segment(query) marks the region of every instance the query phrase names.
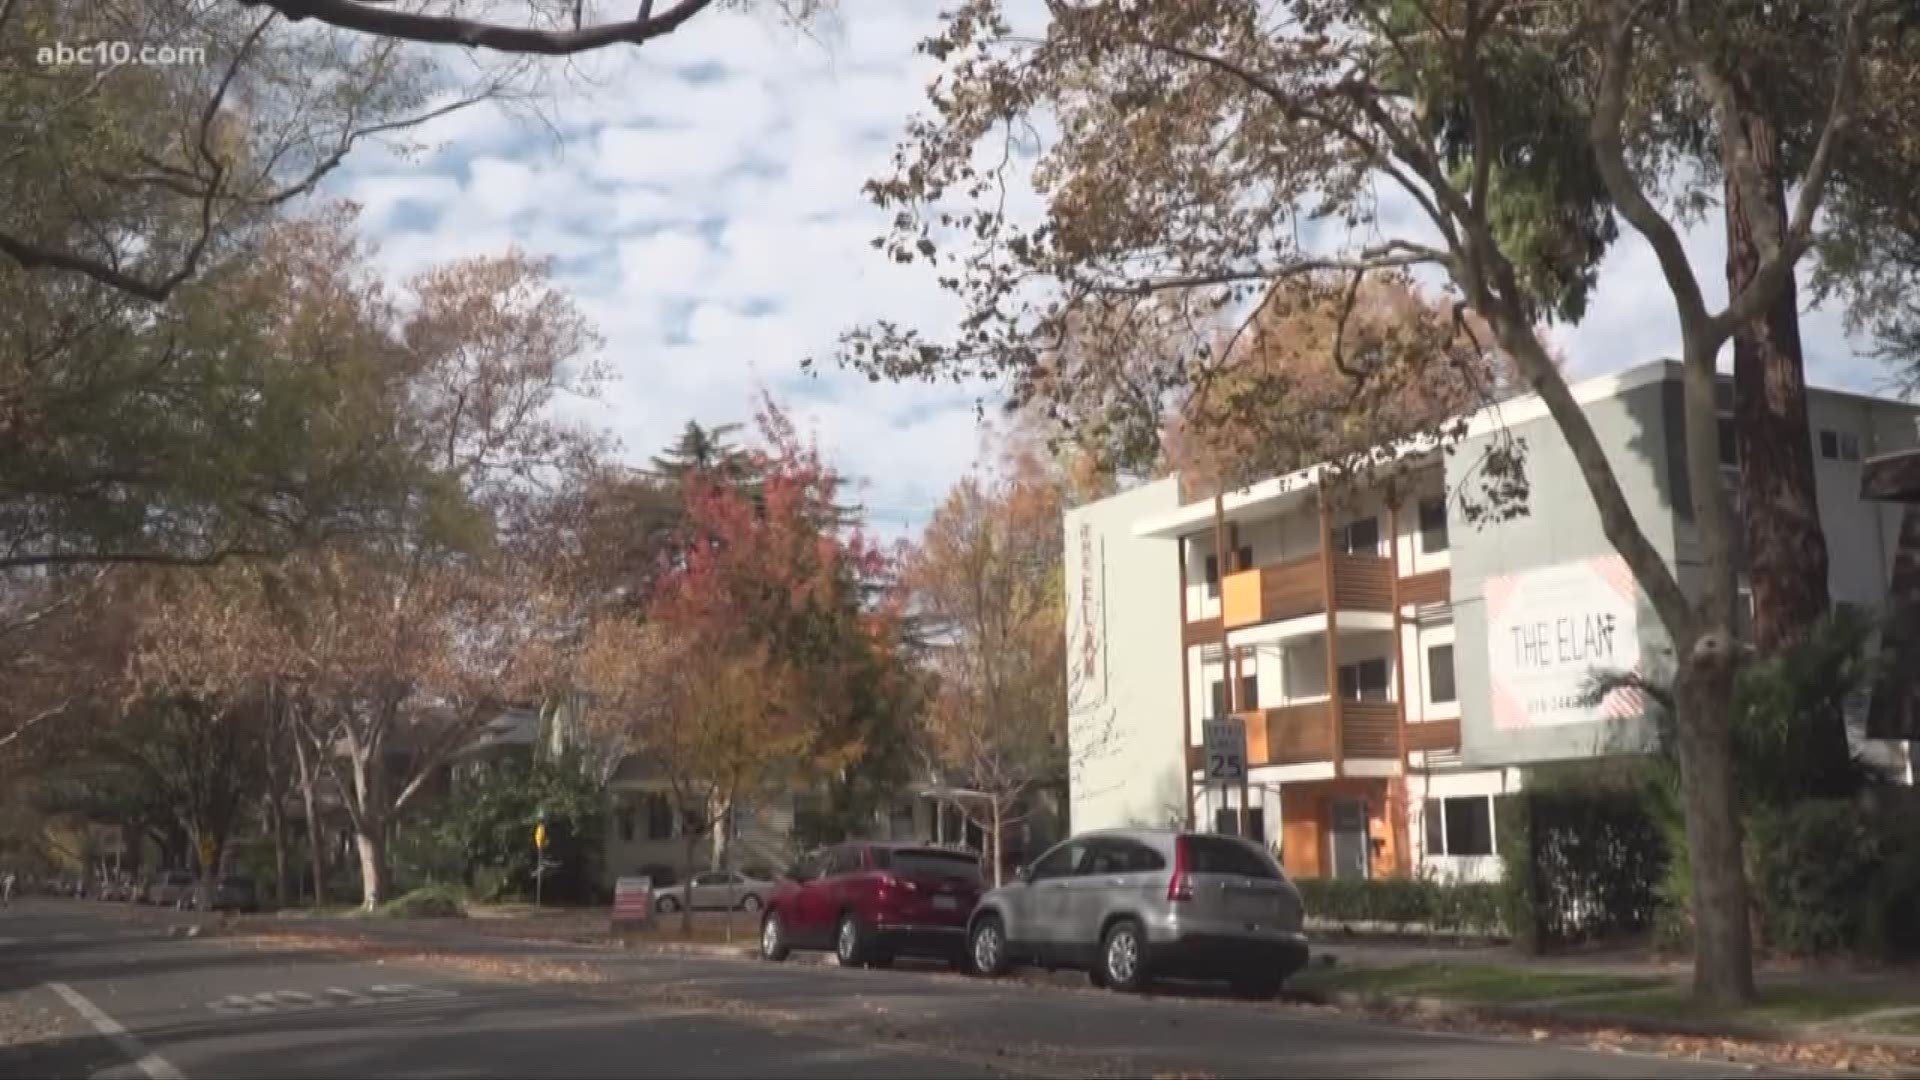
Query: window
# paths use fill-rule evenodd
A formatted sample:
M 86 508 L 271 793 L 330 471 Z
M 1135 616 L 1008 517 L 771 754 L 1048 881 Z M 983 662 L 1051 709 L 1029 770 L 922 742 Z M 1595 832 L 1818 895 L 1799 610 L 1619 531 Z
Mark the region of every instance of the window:
M 1430 646 L 1427 651 L 1429 700 L 1434 703 L 1452 703 L 1458 699 L 1455 683 L 1454 644 L 1449 644 Z
M 1031 880 L 1040 880 L 1075 876 L 1080 870 L 1089 846 L 1087 841 L 1071 841 L 1054 848 L 1034 864 Z
M 1853 433 L 1842 432 L 1839 437 L 1839 445 L 1841 460 L 1849 462 L 1858 462 L 1861 458 L 1861 450 L 1858 436 Z
M 1240 681 L 1240 697 L 1239 706 L 1241 710 L 1246 711 L 1254 710 L 1259 708 L 1258 680 L 1257 674 L 1244 674 Z M 1251 659 L 1243 662 L 1243 671 L 1252 665 Z
M 1249 545 L 1244 545 L 1238 548 L 1236 569 L 1242 571 L 1254 568 L 1253 553 L 1253 548 Z
M 1387 659 L 1382 657 L 1341 666 L 1338 670 L 1340 696 L 1345 700 L 1358 701 L 1387 701 Z
M 828 855 L 823 876 L 832 877 L 861 872 L 864 866 L 861 847 L 848 845 L 834 849 Z
M 1719 417 L 1717 430 L 1720 463 L 1724 466 L 1737 467 L 1739 462 L 1737 430 L 1731 417 Z
M 652 840 L 667 839 L 673 837 L 673 812 L 670 800 L 664 792 L 650 792 L 645 797 L 647 824 L 647 839 Z
M 618 811 L 618 830 L 621 843 L 633 843 L 636 831 L 636 815 L 633 806 L 622 805 Z
M 1336 532 L 1334 540 L 1337 550 L 1350 555 L 1377 555 L 1379 550 L 1379 528 L 1377 518 L 1370 517 L 1352 521 Z
M 1186 835 L 1176 841 L 1184 846 L 1184 867 L 1194 874 L 1217 874 L 1277 880 L 1281 875 L 1261 851 L 1240 840 L 1225 836 Z
M 888 870 L 907 877 L 947 880 L 962 880 L 978 884 L 982 876 L 979 858 L 973 854 L 934 848 L 874 848 L 874 868 Z
M 1858 462 L 1862 456 L 1858 434 L 1824 429 L 1817 434 L 1822 458 L 1849 462 Z
M 1228 715 L 1227 686 L 1224 680 L 1213 680 L 1211 684 L 1211 711 L 1210 718 L 1221 718 Z
M 1818 434 L 1821 457 L 1831 460 L 1837 460 L 1839 456 L 1838 436 L 1835 431 L 1822 429 Z
M 1423 553 L 1436 553 L 1448 550 L 1449 544 L 1447 505 L 1444 499 L 1421 500 L 1419 507 L 1419 522 L 1421 534 L 1421 549 Z
M 1218 598 L 1220 594 L 1220 578 L 1218 557 L 1214 555 L 1208 555 L 1205 559 L 1204 575 L 1206 596 L 1210 599 Z
M 703 873 L 692 877 L 691 885 L 695 887 L 704 887 L 723 886 L 729 883 L 730 875 L 723 873 Z
M 1239 809 L 1231 807 L 1224 807 L 1216 809 L 1215 832 L 1224 835 L 1239 835 Z M 1265 844 L 1264 808 L 1250 808 L 1247 812 L 1247 831 L 1244 837 L 1255 842 Z
M 1166 861 L 1155 849 L 1136 841 L 1119 839 L 1103 839 L 1090 842 L 1086 863 L 1086 873 L 1091 875 L 1108 874 L 1147 873 L 1166 869 Z
M 1454 798 L 1424 800 L 1424 811 L 1427 854 L 1462 857 L 1493 855 L 1492 804 L 1489 795 Z

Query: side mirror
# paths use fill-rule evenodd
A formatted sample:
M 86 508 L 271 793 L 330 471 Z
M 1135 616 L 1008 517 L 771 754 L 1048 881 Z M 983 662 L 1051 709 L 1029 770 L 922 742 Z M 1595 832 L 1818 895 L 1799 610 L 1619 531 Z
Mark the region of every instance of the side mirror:
M 1029 863 L 1018 868 L 1015 873 L 1016 880 L 1023 884 L 1030 883 L 1032 878 L 1034 869 L 1033 864 Z

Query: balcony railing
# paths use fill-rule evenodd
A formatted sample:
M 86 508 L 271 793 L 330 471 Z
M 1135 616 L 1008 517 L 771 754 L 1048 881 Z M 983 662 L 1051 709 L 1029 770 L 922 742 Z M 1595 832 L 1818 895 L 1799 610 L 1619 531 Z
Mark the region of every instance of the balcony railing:
M 1326 610 L 1328 570 L 1317 554 L 1230 574 L 1223 581 L 1222 612 L 1227 630 L 1313 615 Z M 1392 606 L 1392 562 L 1385 557 L 1334 555 L 1332 559 L 1333 588 L 1338 607 L 1343 610 L 1390 611 Z
M 1441 569 L 1402 577 L 1400 584 L 1400 595 L 1403 602 L 1408 604 L 1423 605 L 1449 602 L 1451 598 L 1450 570 Z
M 1392 701 L 1349 701 L 1341 701 L 1341 742 L 1345 758 L 1396 759 L 1399 754 L 1399 704 Z
M 1248 766 L 1291 765 L 1331 762 L 1339 758 L 1394 759 L 1398 752 L 1398 704 L 1390 701 L 1339 701 L 1336 735 L 1336 702 L 1324 699 L 1238 713 L 1247 726 Z M 1192 747 L 1189 754 L 1190 768 L 1199 768 L 1200 748 Z M 1442 723 L 1409 726 L 1440 728 Z M 1459 722 L 1453 721 L 1456 742 Z
M 1457 719 L 1409 722 L 1406 726 L 1406 744 L 1410 751 L 1446 752 L 1458 750 L 1461 745 L 1461 722 Z

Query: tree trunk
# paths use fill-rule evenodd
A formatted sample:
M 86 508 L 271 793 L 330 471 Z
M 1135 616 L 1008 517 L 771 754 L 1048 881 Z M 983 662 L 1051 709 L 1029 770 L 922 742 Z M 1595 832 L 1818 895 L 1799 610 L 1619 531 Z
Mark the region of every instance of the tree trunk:
M 991 827 L 987 847 L 991 853 L 993 881 L 996 888 L 1003 884 L 1003 840 L 1001 827 L 1002 811 L 1000 801 L 996 798 L 991 801 Z
M 1742 853 L 1742 826 L 1735 808 L 1731 755 L 1732 745 L 1730 721 L 1733 674 L 1730 654 L 1703 659 L 1691 646 L 1683 651 L 1676 698 L 1682 721 L 1676 725 L 1690 865 L 1695 942 L 1694 994 L 1713 1004 L 1741 1004 L 1754 998 L 1748 896 Z
M 268 805 L 269 825 L 274 848 L 275 884 L 275 903 L 283 908 L 290 903 L 290 872 L 288 860 L 286 824 L 284 807 L 276 796 Z
M 370 821 L 362 821 L 355 824 L 355 840 L 359 857 L 363 890 L 363 910 L 371 911 L 389 899 L 386 856 L 386 839 L 383 825 Z
M 304 740 L 295 738 L 296 763 L 307 825 L 309 850 L 313 880 L 313 904 L 317 907 L 326 903 L 325 881 L 325 851 L 322 826 L 318 815 L 314 772 L 309 763 Z

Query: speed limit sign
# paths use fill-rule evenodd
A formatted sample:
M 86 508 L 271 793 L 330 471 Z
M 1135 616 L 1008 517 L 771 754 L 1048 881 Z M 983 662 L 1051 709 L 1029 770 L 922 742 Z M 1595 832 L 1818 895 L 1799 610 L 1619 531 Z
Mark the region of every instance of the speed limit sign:
M 1203 727 L 1205 779 L 1210 782 L 1237 783 L 1246 778 L 1246 730 L 1244 720 L 1236 716 L 1205 721 Z

